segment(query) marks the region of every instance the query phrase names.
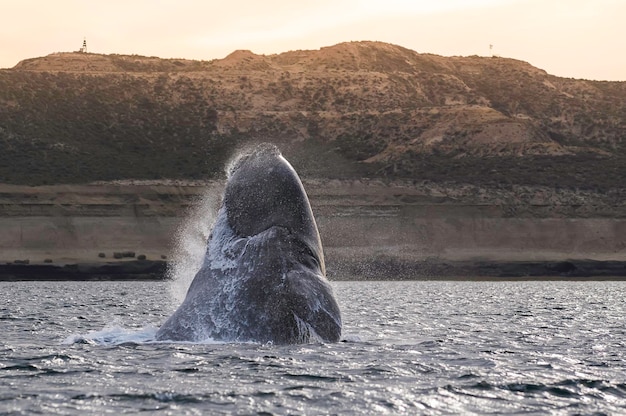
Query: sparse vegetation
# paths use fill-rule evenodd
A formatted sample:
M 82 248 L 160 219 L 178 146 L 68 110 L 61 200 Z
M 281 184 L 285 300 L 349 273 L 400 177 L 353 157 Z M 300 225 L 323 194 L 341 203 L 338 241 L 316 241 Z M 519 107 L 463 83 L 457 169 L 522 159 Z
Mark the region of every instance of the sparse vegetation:
M 228 158 L 241 146 L 258 141 L 274 141 L 309 175 L 328 177 L 372 176 L 500 184 L 547 184 L 604 189 L 622 185 L 626 175 L 626 83 L 577 80 L 554 77 L 524 62 L 504 58 L 450 57 L 420 54 L 397 46 L 374 42 L 351 42 L 315 51 L 297 51 L 271 56 L 257 56 L 248 51 L 237 51 L 220 61 L 203 62 L 115 55 L 57 54 L 21 62 L 15 69 L 0 71 L 0 182 L 33 185 L 124 179 L 191 179 L 219 177 Z

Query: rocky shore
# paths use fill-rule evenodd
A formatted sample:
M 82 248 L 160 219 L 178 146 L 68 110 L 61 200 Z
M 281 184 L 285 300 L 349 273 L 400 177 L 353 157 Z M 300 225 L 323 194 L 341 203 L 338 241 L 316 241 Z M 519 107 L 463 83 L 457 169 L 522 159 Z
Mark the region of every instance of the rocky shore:
M 74 280 L 81 281 L 104 280 L 164 280 L 167 275 L 167 262 L 160 260 L 135 260 L 131 261 L 121 261 L 101 263 L 83 263 L 59 265 L 49 264 L 32 264 L 16 263 L 0 264 L 0 281 L 61 281 Z
M 626 261 L 573 260 L 569 261 L 525 261 L 508 262 L 486 261 L 440 261 L 431 259 L 411 262 L 391 258 L 360 262 L 343 261 L 329 266 L 328 275 L 329 280 L 626 280 Z M 152 280 L 165 280 L 169 278 L 167 261 L 159 260 L 135 260 L 100 263 L 81 263 L 64 265 L 9 263 L 0 265 L 0 281 L 41 281 Z
M 403 261 L 392 258 L 381 258 L 362 262 L 342 262 L 337 269 L 331 269 L 328 273 L 331 279 L 336 276 L 340 280 L 626 280 L 626 261 L 604 261 L 581 259 L 558 261 L 482 261 L 478 260 L 450 261 L 435 259 L 429 259 L 422 261 Z

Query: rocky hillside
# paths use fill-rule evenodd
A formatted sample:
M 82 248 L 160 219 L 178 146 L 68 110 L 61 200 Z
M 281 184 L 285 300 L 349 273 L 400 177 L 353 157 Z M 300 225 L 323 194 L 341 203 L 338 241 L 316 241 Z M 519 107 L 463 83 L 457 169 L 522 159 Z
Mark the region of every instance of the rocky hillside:
M 219 176 L 228 157 L 240 147 L 255 141 L 274 141 L 280 146 L 300 171 L 309 176 L 344 178 L 363 176 L 485 184 L 558 185 L 565 187 L 604 189 L 623 186 L 626 168 L 626 82 L 602 82 L 559 78 L 518 60 L 494 57 L 445 57 L 419 53 L 394 45 L 376 42 L 351 42 L 311 51 L 292 51 L 268 57 L 239 50 L 220 60 L 196 61 L 134 56 L 62 53 L 22 61 L 15 68 L 0 71 L 0 182 L 35 184 L 135 178 L 205 178 Z

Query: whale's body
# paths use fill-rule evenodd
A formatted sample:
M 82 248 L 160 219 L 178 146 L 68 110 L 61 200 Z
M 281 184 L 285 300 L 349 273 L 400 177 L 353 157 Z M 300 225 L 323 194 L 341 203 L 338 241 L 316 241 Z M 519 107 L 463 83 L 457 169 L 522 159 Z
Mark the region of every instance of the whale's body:
M 321 241 L 306 193 L 295 171 L 274 146 L 262 145 L 237 160 L 231 169 L 224 194 L 224 198 L 208 241 L 204 263 L 189 287 L 185 300 L 169 319 L 161 326 L 156 335 L 157 340 L 188 341 L 202 341 L 208 339 L 238 342 L 270 342 L 284 344 L 316 341 L 333 342 L 339 340 L 341 333 L 341 315 L 332 290 L 325 276 L 325 267 Z

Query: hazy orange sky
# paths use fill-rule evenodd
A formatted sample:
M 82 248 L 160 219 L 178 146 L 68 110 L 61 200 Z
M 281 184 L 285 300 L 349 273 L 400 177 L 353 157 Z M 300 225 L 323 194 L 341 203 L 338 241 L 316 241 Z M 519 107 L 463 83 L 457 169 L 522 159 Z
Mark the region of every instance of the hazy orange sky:
M 237 49 L 249 49 L 258 54 L 271 54 L 297 49 L 313 49 L 353 40 L 376 40 L 397 44 L 420 52 L 444 55 L 496 55 L 524 60 L 555 75 L 578 78 L 626 81 L 626 56 L 624 42 L 626 35 L 626 0 L 314 0 L 240 0 L 212 1 L 190 0 L 0 0 L 0 68 L 12 67 L 20 60 L 56 52 L 77 50 L 86 36 L 89 52 L 129 54 L 209 60 L 223 57 Z

